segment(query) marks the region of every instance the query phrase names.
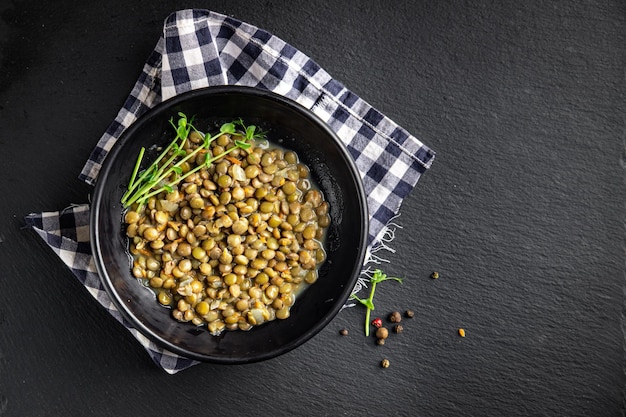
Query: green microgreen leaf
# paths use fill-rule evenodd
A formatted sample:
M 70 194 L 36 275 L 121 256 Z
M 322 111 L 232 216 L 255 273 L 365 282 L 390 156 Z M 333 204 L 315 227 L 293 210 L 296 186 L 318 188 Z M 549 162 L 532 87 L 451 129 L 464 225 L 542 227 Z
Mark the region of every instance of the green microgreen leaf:
M 239 140 L 235 140 L 234 142 L 236 146 L 242 149 L 249 149 L 252 145 L 253 144 L 243 141 Z
M 362 299 L 358 297 L 355 295 L 353 295 L 352 298 L 356 300 L 362 304 L 367 308 L 373 310 L 375 309 L 373 304 L 372 300 L 368 299 Z
M 256 126 L 252 125 L 245 128 L 246 136 L 246 137 L 248 140 L 252 140 L 254 138 L 254 134 L 256 129 Z
M 227 123 L 223 124 L 220 128 L 220 132 L 223 133 L 225 133 L 232 134 L 236 132 L 235 124 L 231 122 L 232 123 Z

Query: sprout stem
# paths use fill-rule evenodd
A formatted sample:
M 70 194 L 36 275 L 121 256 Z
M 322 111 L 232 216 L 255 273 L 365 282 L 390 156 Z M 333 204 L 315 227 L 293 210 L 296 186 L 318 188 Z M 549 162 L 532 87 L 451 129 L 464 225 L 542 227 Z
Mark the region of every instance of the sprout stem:
M 371 313 L 375 308 L 373 302 L 377 284 L 384 281 L 389 280 L 394 280 L 402 283 L 402 279 L 394 277 L 389 277 L 380 270 L 378 268 L 374 273 L 370 279 L 371 287 L 369 297 L 365 299 L 360 298 L 354 294 L 350 297 L 356 300 L 362 304 L 366 307 L 365 328 L 365 335 L 369 337 L 370 331 L 370 321 Z

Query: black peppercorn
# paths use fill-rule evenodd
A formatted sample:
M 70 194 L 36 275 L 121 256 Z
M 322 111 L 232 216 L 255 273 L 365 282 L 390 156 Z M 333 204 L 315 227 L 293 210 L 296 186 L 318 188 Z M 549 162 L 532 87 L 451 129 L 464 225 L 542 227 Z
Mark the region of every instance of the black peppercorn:
M 383 327 L 380 327 L 376 332 L 376 337 L 380 339 L 385 339 L 387 338 L 389 333 L 387 328 Z
M 408 318 L 413 318 L 414 316 L 414 312 L 411 310 L 406 310 L 405 315 Z
M 399 323 L 401 320 L 401 315 L 399 312 L 395 311 L 389 314 L 389 321 L 393 323 Z

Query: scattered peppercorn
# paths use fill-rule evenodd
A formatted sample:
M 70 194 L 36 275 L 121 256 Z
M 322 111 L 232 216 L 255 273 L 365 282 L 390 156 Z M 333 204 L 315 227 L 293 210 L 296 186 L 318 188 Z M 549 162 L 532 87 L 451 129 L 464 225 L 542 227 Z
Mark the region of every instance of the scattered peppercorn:
M 387 338 L 389 333 L 387 328 L 383 327 L 380 327 L 376 332 L 376 337 L 380 339 L 385 339 Z
M 465 330 L 462 328 L 461 327 L 458 331 L 458 332 L 461 337 L 465 337 Z
M 380 328 L 381 327 L 383 323 L 381 318 L 376 318 L 372 321 L 372 325 L 378 328 Z
M 383 359 L 380 364 L 382 368 L 388 368 L 390 365 L 390 363 L 388 359 Z
M 383 338 L 378 338 L 376 342 L 377 344 L 377 345 L 381 346 L 385 344 L 385 339 Z
M 406 310 L 405 315 L 408 318 L 413 318 L 414 316 L 414 312 L 411 310 Z
M 394 323 L 398 323 L 402 320 L 400 312 L 395 311 L 391 313 L 390 313 L 388 318 L 390 322 Z
M 345 329 L 341 329 L 340 332 L 340 334 L 343 336 L 347 336 L 348 334 L 348 330 L 344 328 Z
M 401 325 L 395 325 L 393 329 L 394 333 L 400 334 L 403 330 L 403 326 Z
M 439 273 L 436 271 L 435 271 L 431 274 L 431 278 L 434 279 L 438 279 L 439 277 Z

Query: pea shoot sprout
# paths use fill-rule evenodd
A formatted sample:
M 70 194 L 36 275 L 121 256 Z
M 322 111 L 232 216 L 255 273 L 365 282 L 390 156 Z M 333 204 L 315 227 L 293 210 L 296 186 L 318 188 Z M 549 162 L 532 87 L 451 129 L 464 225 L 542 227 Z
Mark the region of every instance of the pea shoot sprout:
M 152 197 L 164 191 L 173 192 L 174 186 L 203 168 L 207 168 L 215 161 L 220 159 L 237 148 L 246 150 L 252 146 L 252 141 L 265 138 L 265 134 L 252 125 L 246 126 L 241 119 L 221 125 L 219 132 L 213 135 L 200 133 L 193 125 L 193 118 L 189 120 L 184 113 L 179 112 L 177 124 L 170 118 L 170 123 L 175 130 L 176 136 L 149 167 L 140 173 L 140 168 L 146 149 L 142 147 L 137 158 L 127 189 L 121 200 L 122 204 L 126 208 L 136 203 L 141 207 Z M 233 146 L 214 156 L 208 150 L 212 141 L 224 134 L 229 134 L 236 138 Z M 192 131 L 202 136 L 202 144 L 193 150 L 185 150 L 185 145 Z M 199 155 L 204 155 L 204 162 L 189 170 L 183 169 L 188 165 L 187 161 L 194 161 Z
M 365 328 L 365 335 L 369 337 L 370 329 L 370 319 L 371 313 L 375 308 L 373 302 L 373 300 L 377 284 L 387 280 L 394 280 L 402 283 L 402 279 L 395 277 L 389 277 L 380 270 L 376 269 L 370 279 L 371 287 L 369 297 L 364 299 L 360 298 L 355 294 L 352 295 L 351 298 L 361 303 L 366 307 Z

